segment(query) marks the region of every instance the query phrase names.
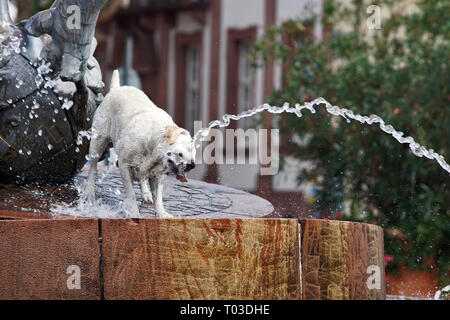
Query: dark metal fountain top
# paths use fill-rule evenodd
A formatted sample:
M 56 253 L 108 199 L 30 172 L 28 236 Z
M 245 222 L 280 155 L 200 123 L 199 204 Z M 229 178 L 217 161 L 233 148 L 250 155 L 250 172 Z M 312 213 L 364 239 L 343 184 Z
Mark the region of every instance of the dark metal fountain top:
M 267 201 L 259 197 L 240 190 L 218 185 L 192 180 L 187 183 L 180 182 L 173 178 L 166 178 L 163 199 L 166 210 L 176 216 L 198 218 L 247 218 L 270 217 L 273 212 L 273 206 Z M 0 219 L 11 218 L 49 218 L 52 214 L 61 217 L 68 213 L 77 212 L 72 210 L 78 203 L 78 191 L 72 184 L 55 186 L 47 184 L 22 186 L 6 184 L 0 184 Z M 96 186 L 97 197 L 103 205 L 103 210 L 107 207 L 113 211 L 117 209 L 123 200 L 124 190 L 118 169 L 114 168 L 108 172 L 100 170 L 99 177 L 106 176 Z M 155 217 L 154 205 L 146 204 L 140 204 L 140 211 L 143 217 L 150 218 Z M 75 185 L 82 186 L 87 177 L 87 170 L 82 170 L 75 178 Z M 139 187 L 135 185 L 138 201 L 141 201 Z M 123 214 L 119 214 L 111 217 L 121 218 Z
M 93 55 L 96 45 L 94 31 L 99 12 L 106 0 L 55 0 L 50 9 L 38 13 L 29 19 L 13 26 L 8 9 L 8 0 L 0 0 L 0 181 L 50 181 L 67 182 L 85 163 L 88 143 L 79 145 L 78 133 L 90 129 L 92 116 L 103 98 L 102 94 L 104 86 L 99 65 Z

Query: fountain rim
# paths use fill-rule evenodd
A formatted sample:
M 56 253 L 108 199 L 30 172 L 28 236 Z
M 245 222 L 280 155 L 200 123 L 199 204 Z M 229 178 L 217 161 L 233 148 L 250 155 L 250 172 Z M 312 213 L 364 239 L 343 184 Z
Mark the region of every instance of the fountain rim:
M 55 221 L 62 220 L 84 220 L 88 219 L 93 220 L 128 220 L 133 221 L 157 219 L 165 220 L 166 219 L 174 220 L 197 219 L 199 220 L 204 219 L 239 219 L 243 220 L 262 219 L 274 220 L 281 219 L 294 219 L 298 220 L 300 224 L 303 222 L 312 220 L 323 221 L 330 224 L 364 225 L 371 226 L 371 228 L 382 229 L 381 226 L 371 223 L 355 221 L 341 220 L 332 220 L 324 218 L 310 218 L 274 217 L 272 213 L 259 217 L 244 217 L 240 218 L 232 217 L 228 218 L 210 217 L 210 218 L 191 216 L 186 216 L 169 218 L 147 217 L 142 217 L 138 218 L 132 217 L 110 217 L 106 218 L 96 217 L 90 217 L 76 216 L 61 214 L 55 214 L 55 215 L 23 211 L 14 211 L 0 210 L 0 221 L 11 220 L 11 221 L 38 220 L 51 220 Z

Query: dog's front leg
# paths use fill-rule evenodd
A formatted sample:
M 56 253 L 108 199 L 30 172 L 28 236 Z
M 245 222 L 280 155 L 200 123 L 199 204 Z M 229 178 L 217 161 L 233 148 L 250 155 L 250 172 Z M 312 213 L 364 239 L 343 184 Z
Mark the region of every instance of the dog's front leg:
M 147 203 L 153 204 L 153 200 L 151 192 L 150 192 L 148 184 L 147 179 L 141 179 L 139 183 L 140 183 L 140 186 L 142 195 L 144 202 L 148 202 Z
M 162 197 L 163 183 L 163 179 L 161 178 L 154 178 L 150 180 L 151 189 L 152 195 L 153 193 L 154 204 L 157 216 L 161 218 L 172 218 L 173 216 L 174 215 L 170 214 L 164 209 Z
M 126 199 L 124 201 L 124 208 L 127 214 L 131 214 L 131 217 L 140 217 L 140 215 L 136 200 L 136 195 L 133 188 L 131 173 L 130 168 L 126 165 L 121 161 L 120 170 L 121 175 L 123 182 L 125 190 Z

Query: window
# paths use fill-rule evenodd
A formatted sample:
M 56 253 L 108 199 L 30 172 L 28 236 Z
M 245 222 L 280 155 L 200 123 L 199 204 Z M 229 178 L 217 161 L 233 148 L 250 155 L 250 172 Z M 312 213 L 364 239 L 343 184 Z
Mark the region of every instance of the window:
M 255 92 L 254 83 L 256 79 L 250 56 L 253 44 L 256 38 L 257 30 L 256 26 L 252 26 L 244 29 L 239 29 L 231 28 L 228 30 L 227 49 L 227 67 L 226 74 L 227 80 L 226 88 L 227 92 L 226 99 L 226 113 L 231 114 L 235 114 L 240 113 L 249 109 L 255 107 Z M 254 122 L 252 118 L 244 118 L 237 121 L 232 121 L 229 128 L 241 128 L 245 130 L 252 126 Z
M 240 40 L 238 46 L 239 53 L 239 57 L 238 92 L 238 111 L 239 113 L 254 107 L 253 102 L 253 85 L 252 87 L 253 79 L 253 72 L 249 56 L 251 48 L 251 44 L 250 40 Z M 245 118 L 240 120 L 240 127 L 247 129 L 251 124 L 251 118 Z
M 186 49 L 186 129 L 190 131 L 193 135 L 194 127 L 194 121 L 200 120 L 200 78 L 199 55 L 199 50 L 198 46 L 194 45 L 189 45 Z
M 134 65 L 133 61 L 134 53 L 134 44 L 135 42 L 133 36 L 127 36 L 125 43 L 125 65 L 120 67 L 119 66 L 120 78 L 120 82 L 122 86 L 132 86 L 142 90 L 141 80 L 139 75 L 133 67 Z
M 203 36 L 201 31 L 192 33 L 177 33 L 175 41 L 175 63 L 176 67 L 175 72 L 175 106 L 174 121 L 180 126 L 185 127 L 192 135 L 194 130 L 194 121 L 201 120 L 201 109 L 202 103 L 201 94 L 202 90 L 201 86 L 202 70 L 202 42 Z

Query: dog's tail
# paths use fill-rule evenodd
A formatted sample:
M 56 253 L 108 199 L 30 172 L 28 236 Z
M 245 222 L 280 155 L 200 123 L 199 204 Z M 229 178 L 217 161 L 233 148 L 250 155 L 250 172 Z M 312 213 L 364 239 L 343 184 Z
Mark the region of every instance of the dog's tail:
M 120 87 L 120 75 L 118 70 L 116 68 L 113 72 L 111 79 L 110 86 L 110 90 L 112 90 Z

